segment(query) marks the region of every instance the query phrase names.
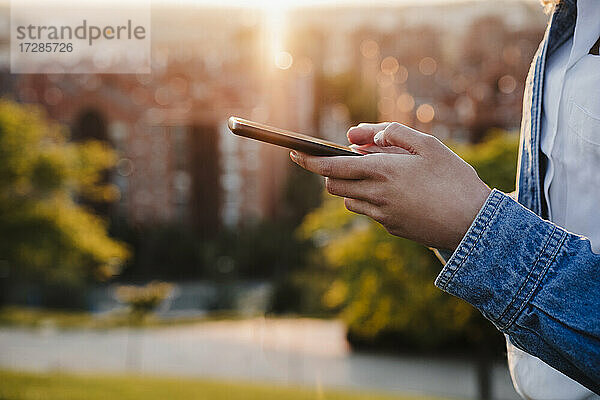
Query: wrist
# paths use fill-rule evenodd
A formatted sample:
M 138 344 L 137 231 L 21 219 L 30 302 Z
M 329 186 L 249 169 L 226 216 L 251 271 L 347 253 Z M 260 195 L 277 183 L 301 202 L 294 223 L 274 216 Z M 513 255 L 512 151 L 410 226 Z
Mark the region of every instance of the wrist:
M 469 196 L 464 208 L 463 218 L 459 226 L 457 234 L 450 250 L 455 250 L 458 246 L 481 210 L 485 204 L 492 191 L 486 184 L 480 181 L 481 185 L 479 185 L 477 189 L 472 191 Z

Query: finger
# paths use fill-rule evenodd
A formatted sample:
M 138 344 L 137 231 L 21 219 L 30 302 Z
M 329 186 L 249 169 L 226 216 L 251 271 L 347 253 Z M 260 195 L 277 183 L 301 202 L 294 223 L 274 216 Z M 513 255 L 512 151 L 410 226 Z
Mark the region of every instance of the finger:
M 375 144 L 382 147 L 389 146 L 396 146 L 401 147 L 413 154 L 421 154 L 427 151 L 430 146 L 436 141 L 435 137 L 426 134 L 401 124 L 395 122 L 390 124 L 383 130 L 377 133 L 374 138 Z
M 323 176 L 342 179 L 364 179 L 369 178 L 372 174 L 368 165 L 361 159 L 364 157 L 348 156 L 342 156 L 324 157 L 314 156 L 295 151 L 290 151 L 290 158 L 298 165 L 307 170 Z
M 350 143 L 362 145 L 363 144 L 372 144 L 374 135 L 378 132 L 386 128 L 390 123 L 388 122 L 384 122 L 380 123 L 362 123 L 357 126 L 352 127 L 348 130 L 347 135 L 348 139 Z
M 381 153 L 404 154 L 411 154 L 410 152 L 403 148 L 396 146 L 391 146 L 381 147 L 374 144 L 358 145 L 353 144 L 349 146 L 354 150 L 362 154 Z
M 377 221 L 380 216 L 379 208 L 377 206 L 366 201 L 350 198 L 345 198 L 344 202 L 346 209 L 352 212 L 359 214 L 365 215 Z
M 325 178 L 325 185 L 326 189 L 329 193 L 340 197 L 351 198 L 365 201 L 377 205 L 381 205 L 380 201 L 376 197 L 374 188 L 370 185 L 371 181 L 367 180 L 353 180 L 330 178 Z

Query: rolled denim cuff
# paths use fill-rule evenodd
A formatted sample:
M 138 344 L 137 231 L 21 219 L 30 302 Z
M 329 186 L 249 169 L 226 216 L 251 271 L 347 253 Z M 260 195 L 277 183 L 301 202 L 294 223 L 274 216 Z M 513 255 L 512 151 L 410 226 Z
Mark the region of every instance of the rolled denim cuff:
M 566 232 L 550 222 L 541 220 L 538 216 L 495 188 L 489 196 L 457 248 L 445 265 L 435 281 L 436 286 L 445 291 L 469 302 L 478 309 L 503 332 L 507 330 L 535 292 L 566 236 Z

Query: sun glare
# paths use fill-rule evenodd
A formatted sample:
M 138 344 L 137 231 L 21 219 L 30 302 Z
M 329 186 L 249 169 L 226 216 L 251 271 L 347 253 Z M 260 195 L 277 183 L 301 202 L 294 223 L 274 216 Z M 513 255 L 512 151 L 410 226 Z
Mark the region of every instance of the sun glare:
M 291 67 L 293 60 L 292 56 L 284 47 L 284 41 L 287 11 L 287 7 L 291 2 L 288 1 L 270 5 L 263 8 L 265 15 L 265 32 L 268 51 L 267 52 L 269 58 L 273 60 L 275 66 L 281 69 L 287 69 Z M 264 1 L 265 5 L 270 2 Z

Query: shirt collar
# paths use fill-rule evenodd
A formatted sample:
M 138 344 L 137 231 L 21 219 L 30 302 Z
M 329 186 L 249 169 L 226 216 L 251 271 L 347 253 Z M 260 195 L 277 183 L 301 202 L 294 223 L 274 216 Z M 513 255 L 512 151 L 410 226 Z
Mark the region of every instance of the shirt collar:
M 600 34 L 600 26 L 597 21 L 600 21 L 600 2 L 597 0 L 579 0 L 577 4 L 578 15 L 574 33 L 573 45 L 569 61 L 567 68 L 574 65 L 578 61 L 587 55 Z

